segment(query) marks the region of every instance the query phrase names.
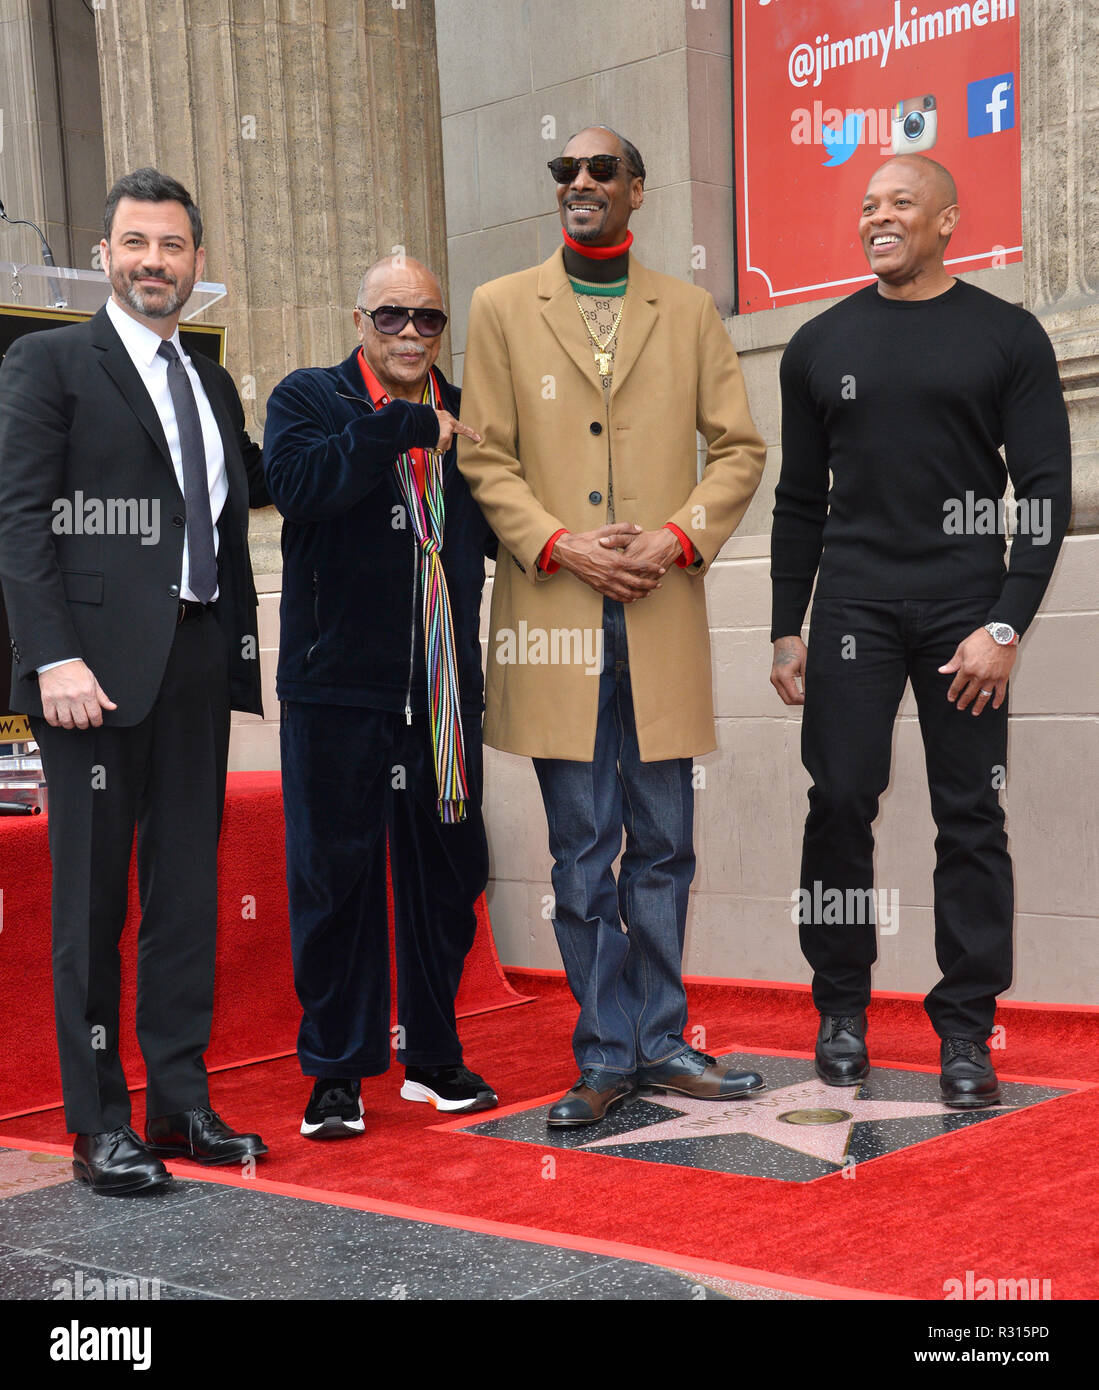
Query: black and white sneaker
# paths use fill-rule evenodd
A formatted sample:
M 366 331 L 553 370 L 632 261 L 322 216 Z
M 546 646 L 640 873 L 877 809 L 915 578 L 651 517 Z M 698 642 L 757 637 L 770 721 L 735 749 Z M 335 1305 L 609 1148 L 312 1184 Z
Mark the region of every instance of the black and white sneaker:
M 302 1136 L 320 1140 L 355 1136 L 364 1132 L 363 1105 L 360 1096 L 360 1080 L 344 1078 L 317 1078 L 300 1129 Z
M 411 1101 L 426 1101 L 439 1111 L 480 1111 L 498 1105 L 498 1097 L 482 1077 L 470 1071 L 462 1064 L 440 1067 L 424 1067 L 406 1066 L 406 1079 L 401 1088 L 401 1097 Z

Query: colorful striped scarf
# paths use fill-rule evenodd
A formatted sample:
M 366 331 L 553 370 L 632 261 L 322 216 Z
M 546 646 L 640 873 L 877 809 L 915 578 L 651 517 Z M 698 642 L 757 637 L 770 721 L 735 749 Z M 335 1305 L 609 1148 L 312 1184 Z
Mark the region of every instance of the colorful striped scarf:
M 425 476 L 423 496 L 416 485 L 414 464 L 409 452 L 402 453 L 395 464 L 397 477 L 419 549 L 419 567 L 430 721 L 437 787 L 439 816 L 444 824 L 465 820 L 468 795 L 461 714 L 451 606 L 441 556 L 445 525 L 445 507 L 442 477 L 442 456 L 437 450 L 424 450 Z M 439 410 L 440 404 L 434 374 L 430 372 L 423 400 Z

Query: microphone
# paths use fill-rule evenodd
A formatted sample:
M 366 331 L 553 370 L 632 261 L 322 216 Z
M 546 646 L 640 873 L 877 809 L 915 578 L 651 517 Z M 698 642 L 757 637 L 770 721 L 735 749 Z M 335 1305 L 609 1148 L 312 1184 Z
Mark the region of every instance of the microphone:
M 25 225 L 32 228 L 39 237 L 43 264 L 48 267 L 56 267 L 56 262 L 45 236 L 41 229 L 34 223 L 24 219 L 12 219 L 8 216 L 2 200 L 0 200 L 0 219 L 10 226 Z M 63 309 L 68 306 L 68 301 L 62 294 L 59 282 L 53 277 L 49 277 L 48 283 L 49 291 L 55 301 L 50 308 Z

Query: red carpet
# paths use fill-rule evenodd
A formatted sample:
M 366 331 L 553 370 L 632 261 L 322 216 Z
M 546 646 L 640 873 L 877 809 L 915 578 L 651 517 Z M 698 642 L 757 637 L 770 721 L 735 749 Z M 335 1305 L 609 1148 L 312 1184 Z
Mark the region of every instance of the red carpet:
M 399 1100 L 400 1070 L 363 1084 L 368 1134 L 361 1140 L 312 1146 L 296 1133 L 307 1090 L 292 1059 L 223 1072 L 213 1080 L 214 1102 L 233 1123 L 259 1129 L 273 1150 L 248 1185 L 297 1184 L 322 1199 L 397 1203 L 530 1231 L 643 1247 L 685 1257 L 894 1296 L 941 1300 L 947 1278 L 1050 1278 L 1054 1299 L 1099 1297 L 1099 1088 L 1058 1099 L 859 1165 L 853 1181 L 838 1173 L 810 1183 L 785 1183 L 464 1135 L 440 1127 L 434 1111 Z M 568 1041 L 576 1011 L 561 978 L 513 970 L 512 983 L 538 998 L 527 1007 L 467 1019 L 461 1027 L 468 1062 L 494 1082 L 504 1107 L 562 1091 L 575 1079 Z M 817 1019 L 806 990 L 697 981 L 689 986 L 691 1028 L 704 1027 L 706 1049 L 809 1053 Z M 1099 1082 L 1099 1011 L 1005 1005 L 998 1014 L 1008 1046 L 995 1054 L 999 1072 L 1007 1080 Z M 871 1015 L 871 1057 L 937 1071 L 937 1042 L 918 1001 L 897 996 L 876 998 Z M 63 1146 L 67 1140 L 59 1111 L 4 1121 L 0 1136 Z M 179 1163 L 179 1174 L 198 1171 Z
M 213 1032 L 206 1065 L 212 1069 L 295 1050 L 300 1011 L 292 984 L 285 875 L 284 829 L 279 773 L 230 773 L 219 855 L 219 941 Z M 0 1072 L 0 1114 L 59 1102 L 61 1091 L 54 1034 L 50 950 L 50 870 L 46 816 L 0 819 L 0 1014 L 7 1026 Z M 497 957 L 483 897 L 478 904 L 479 932 L 467 961 L 457 1004 L 459 1017 L 525 1002 L 507 983 Z M 133 1036 L 136 942 L 139 917 L 135 867 L 131 865 L 130 912 L 123 937 L 122 1056 L 131 1085 L 144 1083 L 143 1065 Z M 391 953 L 391 993 L 395 995 Z

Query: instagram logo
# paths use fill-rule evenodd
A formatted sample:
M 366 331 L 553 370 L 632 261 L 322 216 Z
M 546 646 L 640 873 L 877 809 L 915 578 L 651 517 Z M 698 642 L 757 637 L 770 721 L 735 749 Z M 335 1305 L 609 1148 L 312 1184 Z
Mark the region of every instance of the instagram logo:
M 932 94 L 919 97 L 899 102 L 893 109 L 892 132 L 892 151 L 894 155 L 920 153 L 930 149 L 937 143 L 937 111 L 935 98 Z

